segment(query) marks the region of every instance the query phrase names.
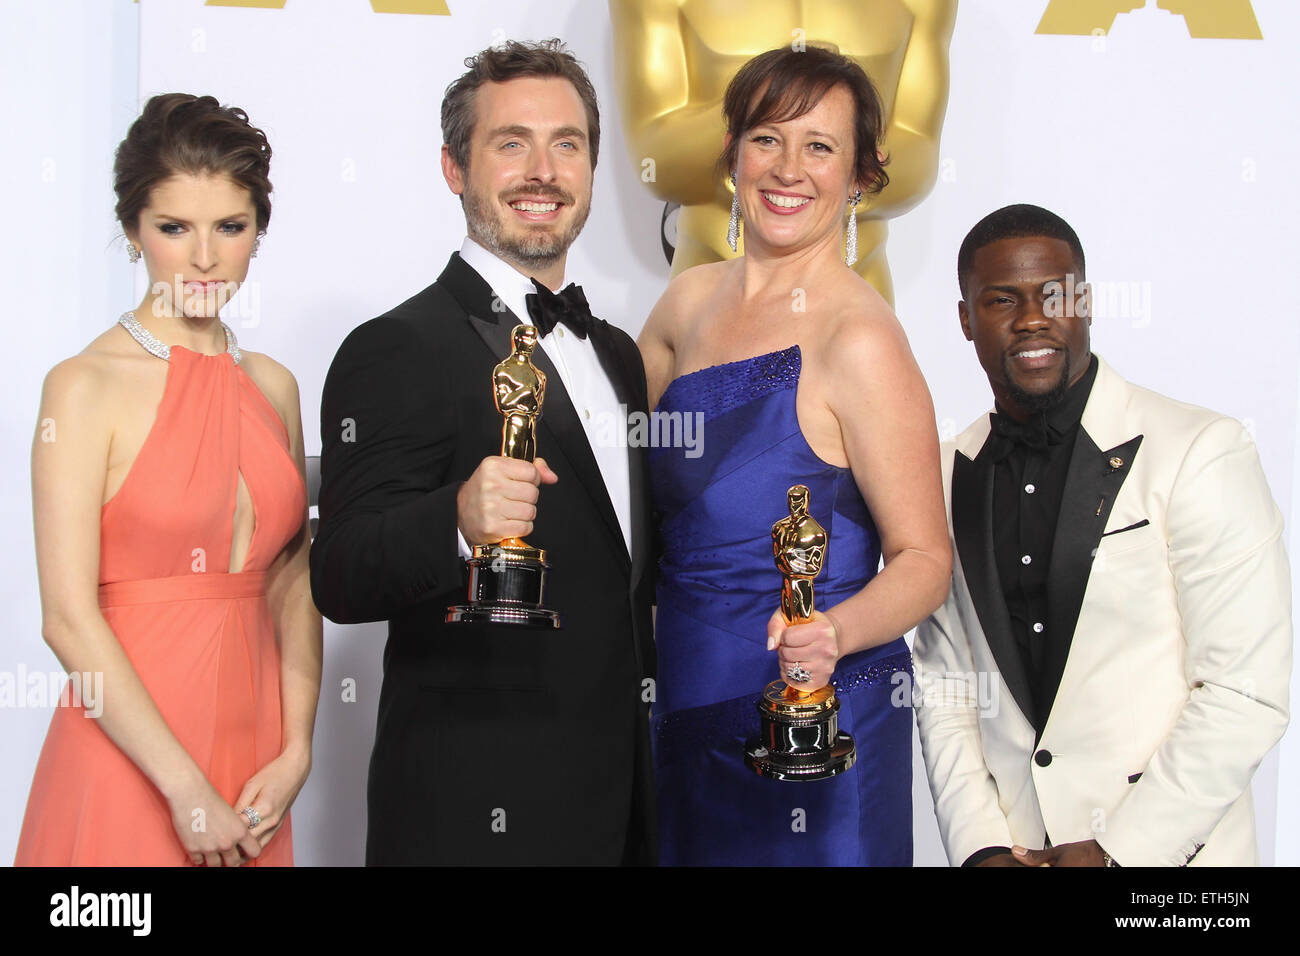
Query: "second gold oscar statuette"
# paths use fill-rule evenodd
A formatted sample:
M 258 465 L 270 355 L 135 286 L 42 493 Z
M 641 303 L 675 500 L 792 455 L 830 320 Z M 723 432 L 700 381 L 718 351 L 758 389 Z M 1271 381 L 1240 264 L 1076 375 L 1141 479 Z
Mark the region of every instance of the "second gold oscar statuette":
M 782 679 L 766 685 L 757 705 L 761 723 L 760 735 L 746 743 L 745 764 L 761 776 L 784 781 L 805 781 L 825 779 L 850 769 L 856 760 L 856 748 L 852 736 L 838 729 L 839 702 L 830 684 L 808 693 Z M 814 610 L 814 578 L 823 570 L 828 540 L 825 530 L 808 511 L 810 493 L 806 485 L 794 485 L 787 491 L 789 514 L 776 522 L 772 529 L 773 555 L 783 578 L 781 602 L 782 614 L 788 626 L 811 622 Z M 788 674 L 793 681 L 800 672 L 797 664 Z

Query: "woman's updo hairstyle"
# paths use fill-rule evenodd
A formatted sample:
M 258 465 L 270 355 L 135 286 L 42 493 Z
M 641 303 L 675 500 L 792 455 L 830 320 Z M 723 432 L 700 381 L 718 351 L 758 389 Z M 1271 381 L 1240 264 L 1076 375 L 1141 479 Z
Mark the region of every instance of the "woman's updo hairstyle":
M 155 186 L 176 174 L 224 174 L 249 192 L 256 210 L 258 234 L 266 231 L 271 212 L 269 172 L 271 149 L 264 132 L 250 124 L 246 113 L 237 107 L 222 107 L 214 97 L 170 92 L 151 97 L 116 151 L 114 167 L 115 213 L 123 229 L 138 229 L 138 218 Z

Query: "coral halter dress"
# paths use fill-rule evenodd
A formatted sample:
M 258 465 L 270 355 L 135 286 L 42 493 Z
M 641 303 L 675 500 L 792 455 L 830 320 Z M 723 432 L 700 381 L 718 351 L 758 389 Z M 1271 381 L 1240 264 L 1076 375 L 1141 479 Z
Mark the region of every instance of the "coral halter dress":
M 228 352 L 209 356 L 159 342 L 126 313 L 120 322 L 148 351 L 169 362 L 164 392 L 152 427 L 121 488 L 102 508 L 99 608 L 168 725 L 223 799 L 233 807 L 246 781 L 281 752 L 280 655 L 266 594 L 266 570 L 303 525 L 307 496 L 280 416 L 243 370 L 233 333 L 226 327 Z M 190 865 L 164 797 L 81 706 L 56 707 L 38 763 L 17 848 L 15 865 Z M 229 574 L 236 495 L 242 474 L 256 521 L 241 572 Z M 292 865 L 291 827 L 287 818 L 254 864 Z M 111 707 L 113 687 L 102 689 Z

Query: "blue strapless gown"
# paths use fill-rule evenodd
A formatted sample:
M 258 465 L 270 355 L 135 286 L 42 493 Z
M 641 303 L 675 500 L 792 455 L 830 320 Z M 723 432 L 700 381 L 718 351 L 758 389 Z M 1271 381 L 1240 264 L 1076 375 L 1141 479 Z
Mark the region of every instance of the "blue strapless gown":
M 879 569 L 880 538 L 849 469 L 831 466 L 816 456 L 798 428 L 795 398 L 802 360 L 797 347 L 701 370 L 672 381 L 656 411 L 705 416 L 700 455 L 691 459 L 681 447 L 650 450 L 652 489 L 664 547 L 657 590 L 656 640 L 660 665 L 652 727 L 660 824 L 660 863 L 670 865 L 912 865 L 912 718 L 910 698 L 911 657 L 903 638 L 841 659 L 833 682 L 841 704 L 839 726 L 853 735 L 859 751 L 855 767 L 836 777 L 816 782 L 783 782 L 761 778 L 743 764 L 744 743 L 760 730 L 756 704 L 764 686 L 779 676 L 776 653 L 766 650 L 766 623 L 779 604 L 781 577 L 772 558 L 770 526 L 787 512 L 787 488 L 800 482 L 810 488 L 810 512 L 828 532 L 827 559 L 815 585 L 816 608 L 828 609 L 864 587 Z

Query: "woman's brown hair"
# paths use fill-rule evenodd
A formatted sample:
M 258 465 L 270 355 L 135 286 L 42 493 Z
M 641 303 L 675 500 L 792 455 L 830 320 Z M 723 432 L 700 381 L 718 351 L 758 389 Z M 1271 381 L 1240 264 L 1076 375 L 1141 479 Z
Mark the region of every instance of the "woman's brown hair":
M 236 184 L 248 190 L 255 207 L 258 233 L 266 231 L 271 212 L 269 171 L 271 148 L 263 131 L 251 125 L 245 112 L 235 106 L 222 107 L 214 97 L 170 92 L 151 97 L 116 151 L 114 167 L 115 213 L 124 229 L 137 229 L 139 212 L 147 205 L 154 186 L 176 174 L 225 174 Z
M 877 193 L 888 184 L 889 179 L 877 154 L 884 131 L 884 110 L 877 91 L 864 70 L 850 58 L 826 49 L 810 45 L 802 49 L 783 47 L 760 54 L 747 62 L 730 82 L 724 96 L 723 110 L 731 140 L 720 161 L 727 171 L 735 170 L 741 136 L 759 125 L 785 122 L 806 114 L 833 88 L 844 85 L 854 100 L 855 181 L 866 184 L 866 193 Z

